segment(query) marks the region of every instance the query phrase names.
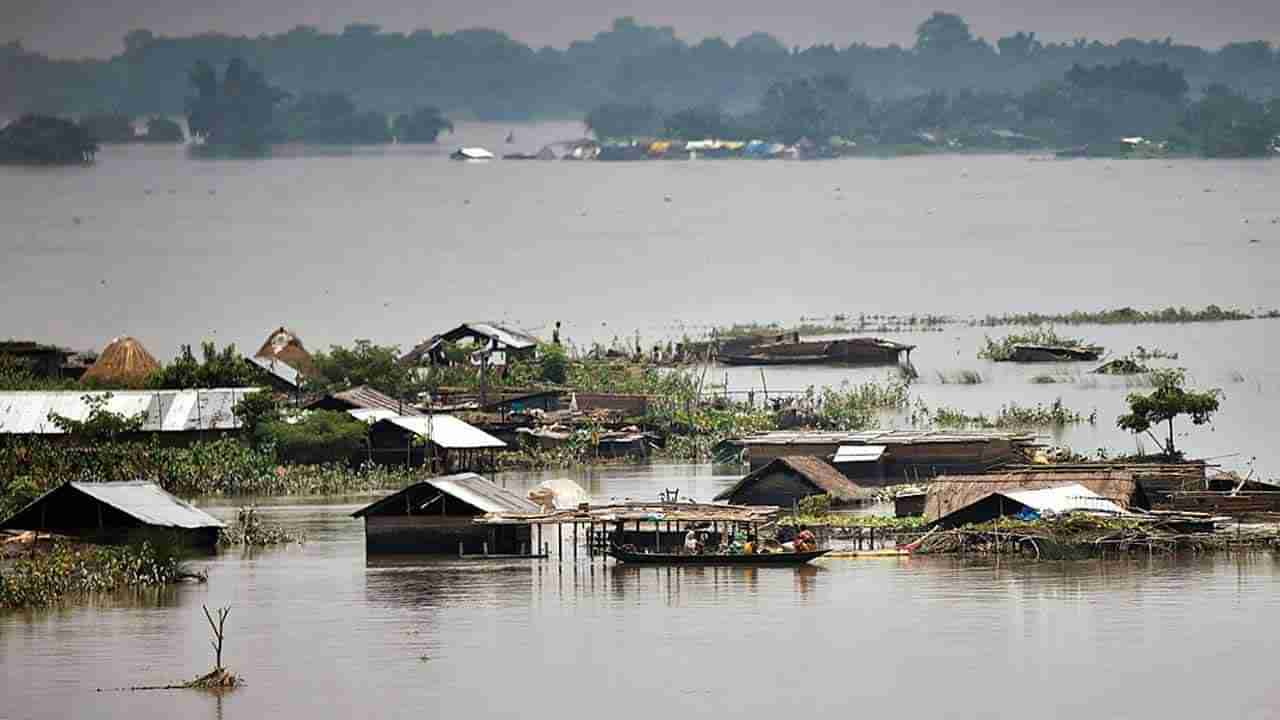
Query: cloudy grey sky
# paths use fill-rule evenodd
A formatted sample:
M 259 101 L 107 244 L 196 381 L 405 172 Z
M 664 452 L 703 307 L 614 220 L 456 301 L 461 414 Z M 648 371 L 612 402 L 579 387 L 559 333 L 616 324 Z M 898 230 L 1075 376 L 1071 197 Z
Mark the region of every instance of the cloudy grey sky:
M 212 30 L 240 34 L 283 31 L 301 23 L 335 31 L 350 21 L 375 22 L 395 31 L 422 28 L 442 31 L 481 26 L 498 28 L 529 44 L 562 46 L 573 40 L 589 37 L 619 15 L 634 15 L 643 22 L 674 25 L 683 38 L 694 40 L 716 34 L 732 39 L 758 29 L 772 32 L 788 44 L 805 46 L 819 42 L 911 43 L 913 26 L 937 8 L 958 12 L 969 20 L 976 33 L 990 39 L 1019 30 L 1035 30 L 1045 39 L 1062 40 L 1084 35 L 1106 41 L 1128 36 L 1153 38 L 1171 35 L 1177 40 L 1215 47 L 1237 39 L 1280 41 L 1280 3 L 1275 0 L 1225 0 L 1215 4 L 1185 0 L 1128 0 L 1122 3 L 1087 0 L 1068 4 L 1055 0 L 1028 0 L 1015 6 L 995 0 L 952 0 L 940 6 L 936 0 L 904 0 L 890 4 L 851 0 L 797 0 L 785 4 L 772 0 L 702 1 L 654 0 L 644 3 L 612 3 L 595 0 L 545 0 L 533 3 L 512 3 L 501 0 L 434 0 L 428 4 L 401 0 L 365 0 L 357 5 L 343 0 L 117 0 L 105 4 L 66 0 L 0 0 L 0 41 L 21 40 L 27 47 L 66 57 L 105 56 L 120 51 L 124 32 L 141 26 L 163 34 L 188 34 Z

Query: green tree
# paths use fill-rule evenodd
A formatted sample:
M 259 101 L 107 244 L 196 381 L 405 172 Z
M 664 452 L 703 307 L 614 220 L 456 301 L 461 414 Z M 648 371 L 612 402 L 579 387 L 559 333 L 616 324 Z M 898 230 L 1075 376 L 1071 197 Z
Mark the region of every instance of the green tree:
M 367 385 L 394 398 L 405 399 L 425 389 L 415 370 L 399 361 L 400 353 L 398 346 L 379 346 L 368 340 L 358 339 L 351 348 L 333 345 L 328 353 L 317 353 L 314 358 L 319 376 L 307 382 L 308 389 L 322 391 L 338 391 L 361 385 Z
M 259 434 L 265 424 L 279 420 L 281 416 L 280 406 L 273 394 L 268 391 L 261 391 L 247 394 L 233 406 L 233 412 L 248 436 L 258 445 L 261 440 Z
M 569 363 L 567 353 L 562 346 L 554 344 L 544 344 L 539 347 L 540 363 L 540 376 L 543 381 L 558 384 L 564 384 L 567 380 Z
M 175 389 L 248 387 L 266 383 L 262 371 L 246 362 L 232 343 L 219 351 L 214 342 L 204 341 L 202 345 L 202 357 L 198 360 L 193 353 L 190 345 L 181 346 L 178 357 L 155 372 L 147 380 L 147 387 L 154 389 Z
M 40 115 L 25 115 L 0 129 L 0 164 L 55 165 L 81 164 L 92 161 L 99 145 L 80 124 L 60 118 Z
M 618 138 L 653 137 L 663 130 L 663 116 L 657 108 L 650 104 L 607 103 L 596 107 L 586 115 L 585 124 L 599 139 Z
M 262 150 L 279 135 L 274 125 L 276 106 L 287 98 L 288 94 L 268 84 L 261 72 L 250 69 L 244 60 L 237 57 L 228 62 L 221 84 L 213 67 L 203 60 L 197 62 L 189 73 L 189 82 L 198 94 L 185 100 L 189 127 L 193 137 L 204 139 L 205 144 L 214 147 L 227 147 L 252 152 Z
M 1260 157 L 1271 153 L 1280 132 L 1280 109 L 1273 100 L 1269 107 L 1223 85 L 1213 85 L 1206 89 L 1204 97 L 1187 108 L 1181 126 L 1196 139 L 1203 154 L 1209 157 Z
M 453 123 L 444 116 L 439 108 L 432 106 L 427 106 L 416 109 L 411 113 L 398 116 L 393 123 L 393 133 L 399 143 L 435 143 L 442 131 L 453 132 L 454 128 Z
M 1168 434 L 1164 449 L 1166 455 L 1173 457 L 1177 455 L 1174 437 L 1174 418 L 1183 415 L 1189 416 L 1194 425 L 1205 425 L 1219 408 L 1220 390 L 1194 391 L 1185 389 L 1185 372 L 1181 370 L 1159 370 L 1152 373 L 1152 381 L 1155 387 L 1154 391 L 1148 394 L 1134 393 L 1127 396 L 1130 412 L 1117 417 L 1117 426 L 1134 433 L 1146 432 L 1159 443 L 1159 439 L 1150 433 L 1153 427 L 1167 422 Z
M 348 461 L 366 444 L 369 426 L 345 412 L 314 410 L 306 413 L 294 422 L 279 420 L 266 421 L 260 427 L 259 433 L 261 440 L 274 446 L 279 457 L 287 462 L 303 464 L 313 464 Z
M 385 116 L 372 112 L 359 112 L 354 103 L 346 94 L 336 92 L 306 94 L 283 110 L 284 138 L 290 141 L 324 144 L 379 144 L 391 141 L 392 135 Z
M 146 123 L 147 133 L 141 137 L 142 141 L 150 143 L 182 143 L 185 139 L 184 133 L 180 124 L 168 118 L 159 116 L 152 116 Z
M 967 22 L 957 14 L 936 11 L 930 17 L 918 25 L 916 31 L 917 39 L 915 49 L 920 53 L 937 56 L 953 54 L 973 46 L 975 41 Z
M 90 410 L 84 420 L 78 420 L 50 412 L 48 416 L 48 420 L 79 444 L 89 444 L 115 441 L 119 436 L 138 432 L 142 429 L 145 419 L 145 412 L 131 416 L 109 410 L 108 406 L 113 395 L 110 391 L 99 395 L 84 394 L 82 400 Z

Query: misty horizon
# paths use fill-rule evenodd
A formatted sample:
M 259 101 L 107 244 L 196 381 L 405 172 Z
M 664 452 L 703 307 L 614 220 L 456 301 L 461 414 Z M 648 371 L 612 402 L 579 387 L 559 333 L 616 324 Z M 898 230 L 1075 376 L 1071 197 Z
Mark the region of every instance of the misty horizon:
M 249 37 L 282 33 L 299 26 L 312 26 L 324 32 L 339 32 L 348 24 L 371 23 L 386 32 L 410 33 L 422 30 L 443 33 L 482 28 L 497 30 L 528 46 L 562 48 L 606 30 L 617 17 L 634 16 L 640 24 L 672 27 L 681 39 L 692 44 L 714 36 L 733 42 L 754 32 L 767 32 L 789 47 L 860 44 L 913 46 L 916 26 L 936 10 L 959 13 L 970 23 L 975 35 L 993 43 L 997 38 L 1021 31 L 1035 32 L 1043 42 L 1069 42 L 1080 37 L 1109 43 L 1128 38 L 1144 40 L 1167 39 L 1212 49 L 1233 42 L 1271 40 L 1280 34 L 1280 6 L 1237 0 L 1235 8 L 1218 8 L 1212 18 L 1201 17 L 1197 8 L 1162 8 L 1152 0 L 1127 7 L 1021 8 L 1015 11 L 975 4 L 948 7 L 911 3 L 888 9 L 874 8 L 874 19 L 858 14 L 871 8 L 793 8 L 794 14 L 782 18 L 765 6 L 736 6 L 731 15 L 693 14 L 681 6 L 651 5 L 648 12 L 578 6 L 572 0 L 556 11 L 498 8 L 472 3 L 451 7 L 433 7 L 429 12 L 379 0 L 355 14 L 346 7 L 325 8 L 320 0 L 286 8 L 282 6 L 236 10 L 145 6 L 145 0 L 125 0 L 125 7 L 71 7 L 57 4 L 5 3 L 4 14 L 12 19 L 0 42 L 19 42 L 25 49 L 67 59 L 108 58 L 124 51 L 123 36 L 132 29 L 146 29 L 164 36 L 185 37 L 207 33 Z M 75 23 L 67 21 L 73 11 Z

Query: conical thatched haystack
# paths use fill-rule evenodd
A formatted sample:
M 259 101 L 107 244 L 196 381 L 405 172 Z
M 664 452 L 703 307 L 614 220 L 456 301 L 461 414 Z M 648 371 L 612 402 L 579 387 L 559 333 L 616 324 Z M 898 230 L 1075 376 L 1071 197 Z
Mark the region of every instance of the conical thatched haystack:
M 303 375 L 313 376 L 317 374 L 316 368 L 312 357 L 296 334 L 282 326 L 270 334 L 256 354 L 258 358 L 274 359 L 285 363 Z
M 135 339 L 127 336 L 114 338 L 104 349 L 95 362 L 83 375 L 80 381 L 130 385 L 141 385 L 149 374 L 160 369 L 160 365 L 152 355 Z

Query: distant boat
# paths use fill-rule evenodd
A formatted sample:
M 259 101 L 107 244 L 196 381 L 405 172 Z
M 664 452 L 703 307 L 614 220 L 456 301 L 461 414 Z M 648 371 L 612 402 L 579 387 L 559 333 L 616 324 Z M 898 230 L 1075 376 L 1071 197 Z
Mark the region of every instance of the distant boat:
M 450 155 L 451 159 L 466 161 L 482 161 L 495 159 L 496 156 L 491 152 L 483 148 L 475 147 L 463 147 L 458 149 Z
M 884 364 L 909 363 L 909 354 L 916 346 L 879 338 L 853 338 L 830 340 L 800 341 L 794 334 L 790 339 L 761 343 L 746 342 L 726 344 L 717 355 L 717 359 L 724 364 L 741 366 L 770 365 L 803 365 L 826 364 L 875 365 Z
M 821 557 L 829 553 L 829 549 L 811 551 L 762 554 L 724 554 L 694 554 L 648 553 L 625 550 L 615 547 L 608 550 L 608 554 L 620 562 L 634 564 L 673 565 L 740 565 L 753 566 L 776 565 L 800 565 Z

